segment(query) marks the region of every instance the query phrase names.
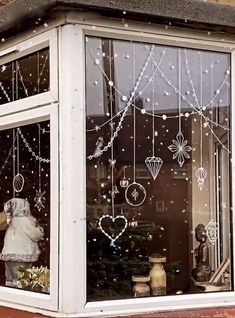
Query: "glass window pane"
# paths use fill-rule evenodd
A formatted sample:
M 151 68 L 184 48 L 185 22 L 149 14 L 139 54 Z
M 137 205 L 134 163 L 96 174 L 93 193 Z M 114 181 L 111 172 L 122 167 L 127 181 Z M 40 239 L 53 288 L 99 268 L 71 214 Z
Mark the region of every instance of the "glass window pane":
M 49 91 L 49 48 L 46 48 L 36 52 L 18 59 L 10 63 L 4 65 L 0 65 L 0 105 L 11 101 L 17 100 L 28 97 L 48 91 Z
M 183 294 L 232 290 L 231 277 L 231 190 L 230 168 L 231 152 L 230 123 L 231 111 L 230 88 L 230 55 L 223 53 L 92 37 L 86 37 L 86 135 L 87 171 L 87 300 L 92 301 L 138 297 Z
M 0 202 L 1 206 L 0 221 L 0 235 L 1 239 L 0 248 L 0 281 L 1 285 L 15 288 L 20 288 L 32 291 L 49 293 L 50 240 L 50 121 L 44 121 L 37 123 L 0 131 L 0 142 L 2 151 L 0 158 L 0 177 L 1 181 L 0 188 Z

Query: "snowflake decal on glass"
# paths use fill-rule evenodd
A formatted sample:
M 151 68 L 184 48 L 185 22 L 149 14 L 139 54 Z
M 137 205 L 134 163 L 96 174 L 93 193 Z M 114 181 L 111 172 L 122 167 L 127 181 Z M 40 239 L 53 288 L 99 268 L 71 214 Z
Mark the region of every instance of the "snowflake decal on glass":
M 173 145 L 172 143 L 168 148 L 169 150 L 174 153 L 173 158 L 174 159 L 178 158 L 177 159 L 180 166 L 181 167 L 182 167 L 185 161 L 185 158 L 189 159 L 190 157 L 189 153 L 192 149 L 191 146 L 187 145 L 187 140 L 184 140 L 184 136 L 182 132 L 180 131 L 179 131 L 176 137 L 176 140 L 172 140 Z
M 36 190 L 36 197 L 34 198 L 35 206 L 38 210 L 39 211 L 41 211 L 42 208 L 45 208 L 44 203 L 45 205 L 46 199 L 44 196 L 46 192 L 44 190 L 43 192 L 40 190 Z

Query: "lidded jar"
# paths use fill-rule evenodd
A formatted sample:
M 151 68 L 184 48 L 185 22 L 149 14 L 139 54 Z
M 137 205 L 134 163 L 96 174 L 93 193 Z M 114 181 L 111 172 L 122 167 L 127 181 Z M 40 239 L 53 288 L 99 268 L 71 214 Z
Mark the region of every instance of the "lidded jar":
M 150 282 L 150 278 L 149 276 L 135 275 L 133 276 L 132 277 L 132 282 L 136 283 L 135 284 L 133 287 L 134 298 L 135 297 L 139 297 L 150 296 L 150 288 L 147 282 Z

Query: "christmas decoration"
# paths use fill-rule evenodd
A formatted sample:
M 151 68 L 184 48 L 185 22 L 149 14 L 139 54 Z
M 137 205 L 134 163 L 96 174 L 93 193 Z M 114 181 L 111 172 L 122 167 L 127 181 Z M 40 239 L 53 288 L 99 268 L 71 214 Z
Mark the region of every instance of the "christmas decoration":
M 182 167 L 185 161 L 185 158 L 189 159 L 190 157 L 191 156 L 187 153 L 190 152 L 192 150 L 191 146 L 187 145 L 187 140 L 184 140 L 184 136 L 180 129 L 176 137 L 176 140 L 172 140 L 172 142 L 173 144 L 168 147 L 169 150 L 174 153 L 173 158 L 174 159 L 178 158 L 177 159 L 180 167 Z
M 195 174 L 197 179 L 199 189 L 202 191 L 204 186 L 205 180 L 206 176 L 207 178 L 207 173 L 206 169 L 202 167 L 202 163 L 203 153 L 202 155 L 203 147 L 203 141 L 202 124 L 202 120 L 203 116 L 201 114 L 200 119 L 200 168 L 197 169 Z M 202 108 L 202 106 L 202 84 L 202 54 L 200 54 L 200 81 L 201 85 L 200 96 L 200 104 Z M 202 110 L 201 108 L 201 112 L 202 114 Z
M 204 186 L 205 180 L 205 179 L 207 176 L 207 171 L 202 167 L 201 167 L 197 169 L 195 173 L 195 175 L 197 179 L 198 186 L 200 190 L 201 191 L 202 191 Z
M 104 142 L 104 141 L 103 137 L 99 137 L 96 142 L 96 147 L 93 155 L 95 159 L 96 158 L 99 157 L 102 153 L 101 147 L 102 149 Z
M 197 179 L 198 186 L 201 192 L 203 190 L 205 182 L 206 176 L 207 178 L 207 173 L 206 169 L 202 167 L 202 152 L 203 146 L 202 141 L 203 143 L 202 132 L 202 115 L 200 118 L 200 167 L 196 170 L 195 175 Z
M 152 157 L 148 157 L 145 159 L 145 163 L 153 178 L 155 180 L 158 175 L 163 163 L 163 160 L 159 157 L 155 157 L 155 122 L 154 115 L 155 111 L 154 109 L 155 99 L 154 88 L 155 82 L 153 77 L 152 84 Z
M 38 164 L 38 168 L 39 188 L 40 189 L 36 190 L 36 196 L 34 199 L 35 203 L 35 207 L 37 207 L 38 211 L 41 211 L 42 208 L 45 208 L 44 203 L 45 205 L 46 200 L 45 195 L 45 191 L 42 192 L 41 185 L 41 162 L 39 159 Z M 38 156 L 41 157 L 41 128 L 39 123 L 38 126 L 38 149 L 39 153 Z
M 126 218 L 122 215 L 118 215 L 115 217 L 110 216 L 112 215 L 103 215 L 99 220 L 99 227 L 103 234 L 110 239 L 111 243 L 110 242 L 110 246 L 115 247 L 115 242 L 125 231 L 127 227 L 127 223 L 128 223 Z M 123 220 L 123 226 L 119 233 L 115 233 L 117 234 L 111 233 L 107 233 L 103 227 L 102 223 L 104 220 L 108 220 L 114 223 L 118 220 Z
M 23 175 L 19 173 L 17 173 L 14 178 L 13 181 L 13 188 L 15 192 L 20 192 L 22 191 L 24 186 L 24 181 L 25 183 Z
M 216 243 L 218 232 L 217 228 L 217 224 L 213 219 L 211 220 L 210 221 L 205 228 L 206 230 L 206 234 L 209 241 L 211 245 L 214 245 Z
M 31 288 L 33 292 L 34 291 L 40 291 L 44 292 L 49 293 L 50 283 L 50 270 L 46 267 L 42 266 L 38 267 L 33 266 L 32 268 L 26 268 L 22 267 L 18 270 L 17 274 L 18 278 L 17 285 L 20 288 Z
M 177 159 L 180 167 L 182 167 L 185 161 L 185 158 L 190 158 L 190 156 L 188 153 L 193 149 L 188 145 L 187 144 L 187 140 L 184 140 L 184 136 L 181 130 L 181 97 L 179 94 L 178 99 L 178 103 L 179 111 L 178 109 L 179 117 L 179 128 L 176 138 L 176 140 L 172 140 L 173 144 L 168 147 L 169 150 L 174 153 L 173 158 L 174 159 L 178 158 Z M 179 47 L 178 51 L 178 55 L 179 67 L 178 71 L 179 77 L 179 86 L 178 91 L 181 92 L 181 50 Z
M 139 183 L 136 183 L 136 109 L 134 106 L 133 113 L 133 183 L 129 184 L 125 191 L 125 198 L 127 203 L 133 206 L 138 206 L 142 204 L 145 200 L 146 196 L 146 191 L 144 187 L 144 186 Z M 133 78 L 135 78 L 135 48 L 133 48 L 133 73 Z
M 139 86 L 144 74 L 149 62 L 150 58 L 150 54 L 149 54 L 136 81 L 135 84 L 134 88 L 130 95 L 130 97 L 125 108 L 125 109 L 122 114 L 118 124 L 110 139 L 110 140 L 106 146 L 101 150 L 97 156 L 95 156 L 95 154 L 88 156 L 88 159 L 91 160 L 96 157 L 100 156 L 105 152 L 112 146 L 114 139 L 118 136 L 118 132 L 121 130 L 124 119 L 127 114 L 129 108 L 132 103 L 133 99 L 134 101 L 135 94 Z M 154 46 L 152 46 L 151 51 L 152 52 Z M 110 87 L 114 86 L 113 85 L 113 81 L 111 86 L 110 84 Z M 112 114 L 111 113 L 111 118 L 113 118 Z
M 129 204 L 132 206 L 140 206 L 145 201 L 146 197 L 146 191 L 143 185 L 139 184 L 134 181 L 134 182 L 129 185 L 126 189 L 125 194 L 125 198 L 128 204 Z
M 14 192 L 16 192 L 18 193 L 22 191 L 24 186 L 24 179 L 23 175 L 19 173 L 19 165 L 20 157 L 19 159 L 20 153 L 19 146 L 19 138 L 18 131 L 16 136 L 17 146 L 17 164 L 16 162 L 17 168 L 17 174 L 15 175 L 15 166 L 14 168 L 14 172 L 13 170 L 14 175 L 13 182 L 13 186 Z M 13 159 L 14 167 L 15 165 L 15 145 L 13 145 L 14 149 L 13 154 Z
M 99 218 L 98 224 L 100 229 L 105 236 L 110 239 L 110 246 L 115 247 L 115 243 L 118 238 L 125 232 L 127 225 L 128 222 L 124 215 L 119 215 L 115 216 L 115 204 L 114 200 L 117 193 L 119 193 L 118 189 L 116 185 L 114 185 L 114 170 L 116 162 L 116 159 L 114 159 L 114 153 L 113 142 L 111 145 L 111 157 L 108 161 L 110 165 L 111 173 L 111 189 L 109 192 L 111 196 L 112 216 L 110 215 L 104 215 Z M 114 225 L 118 220 L 122 220 L 123 224 L 121 228 L 115 233 L 112 232 L 112 230 L 108 233 L 103 224 L 104 220 L 106 220 L 106 222 L 111 220 Z M 109 93 L 110 99 L 109 99 L 111 114 L 111 118 L 113 118 L 113 101 L 112 94 L 113 94 L 112 90 L 113 82 L 109 80 Z M 100 145 L 99 146 L 100 140 L 96 145 L 97 147 L 94 156 L 100 156 L 102 153 L 101 147 L 103 146 L 103 138 L 102 140 L 102 144 Z M 114 135 L 114 127 L 112 119 L 110 123 L 110 127 L 111 139 L 112 139 Z M 109 61 L 110 74 L 110 76 L 112 72 L 111 65 L 111 58 Z M 109 44 L 109 54 L 111 57 L 111 51 L 110 53 L 111 48 Z M 108 224 L 108 229 L 110 229 L 112 225 Z
M 201 109 L 205 109 L 205 110 L 211 105 L 212 105 L 215 100 L 221 92 L 222 88 L 224 88 L 224 87 L 227 82 L 230 75 L 230 68 L 226 70 L 224 79 L 223 80 L 218 89 L 216 89 L 215 93 L 209 102 L 204 106 L 200 107 L 200 104 L 198 103 L 196 108 L 193 104 L 193 103 L 188 100 L 187 95 L 188 94 L 183 94 L 181 89 L 176 87 L 172 82 L 161 69 L 158 64 L 155 60 L 151 53 L 151 58 L 156 68 L 164 80 L 173 90 L 178 96 L 178 97 L 188 104 L 189 107 L 193 109 L 194 112 L 190 113 L 193 114 L 195 113 L 202 117 L 205 123 L 212 134 L 215 138 L 225 150 L 229 153 L 231 153 L 229 149 L 222 143 L 220 139 L 216 134 L 210 124 L 211 123 L 216 126 L 220 126 L 225 130 L 229 129 L 228 128 L 227 126 L 222 126 L 215 121 L 211 120 L 209 120 L 209 118 L 205 116 L 201 110 Z M 190 80 L 190 84 L 193 88 L 193 96 L 198 100 L 195 96 L 197 96 L 196 93 L 191 76 L 188 64 L 187 55 L 187 51 L 185 48 L 184 53 L 185 51 L 186 62 L 187 74 Z M 187 117 L 190 115 L 186 112 L 185 117 Z M 178 117 L 182 117 L 182 113 L 180 113 Z M 172 117 L 170 116 L 166 118 L 170 118 Z M 172 116 L 173 119 L 175 117 L 173 116 Z
M 20 128 L 17 128 L 17 132 L 23 141 L 23 142 L 25 146 L 31 154 L 35 159 L 45 163 L 50 163 L 50 159 L 44 158 L 38 155 L 36 155 L 36 154 L 29 145 L 29 144 L 23 134 Z
M 158 175 L 163 163 L 163 160 L 159 157 L 151 156 L 153 157 L 147 157 L 145 161 L 145 163 L 153 178 L 155 180 Z
M 19 91 L 23 92 L 25 96 L 23 97 L 29 97 L 46 91 L 50 88 L 45 89 L 44 83 L 48 74 L 49 66 L 49 51 L 47 48 L 33 53 L 22 59 L 24 66 L 21 68 L 21 61 L 18 59 L 10 63 L 15 70 L 6 80 L 7 83 L 12 82 L 12 87 L 7 86 L 7 90 L 4 86 L 4 81 L 0 81 L 0 90 L 3 94 L 7 102 L 11 102 L 13 98 L 10 98 L 9 89 L 13 91 L 15 89 L 18 94 L 13 96 L 20 96 Z M 37 76 L 35 80 L 35 85 L 33 86 L 31 94 L 29 94 L 29 88 L 27 88 L 28 81 L 25 81 L 22 73 L 30 69 L 25 68 L 25 60 L 28 64 L 29 59 L 31 61 L 30 63 L 31 67 L 30 72 L 34 69 L 37 69 L 37 74 L 32 73 L 29 74 L 33 78 Z M 7 65 L 1 65 L 1 72 L 3 72 L 7 69 Z M 43 58 L 43 62 L 42 66 L 40 65 L 42 60 Z M 34 84 L 32 82 L 28 84 Z M 40 66 L 42 67 L 40 71 Z M 43 76 L 43 81 L 41 80 Z M 19 85 L 21 87 L 19 90 Z
M 125 171 L 126 167 L 124 167 L 123 170 L 123 176 L 121 180 L 120 181 L 120 185 L 122 188 L 126 188 L 129 184 L 129 182 L 127 178 L 126 179 Z

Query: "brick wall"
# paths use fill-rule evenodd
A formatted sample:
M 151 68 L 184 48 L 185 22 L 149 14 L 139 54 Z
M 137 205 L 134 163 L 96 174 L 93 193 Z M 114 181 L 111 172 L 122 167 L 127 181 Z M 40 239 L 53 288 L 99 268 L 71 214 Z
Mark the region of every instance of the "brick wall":
M 208 2 L 218 3 L 230 5 L 235 5 L 235 0 L 208 0 Z
M 14 0 L 0 0 L 0 6 L 6 5 L 7 4 L 13 1 Z

